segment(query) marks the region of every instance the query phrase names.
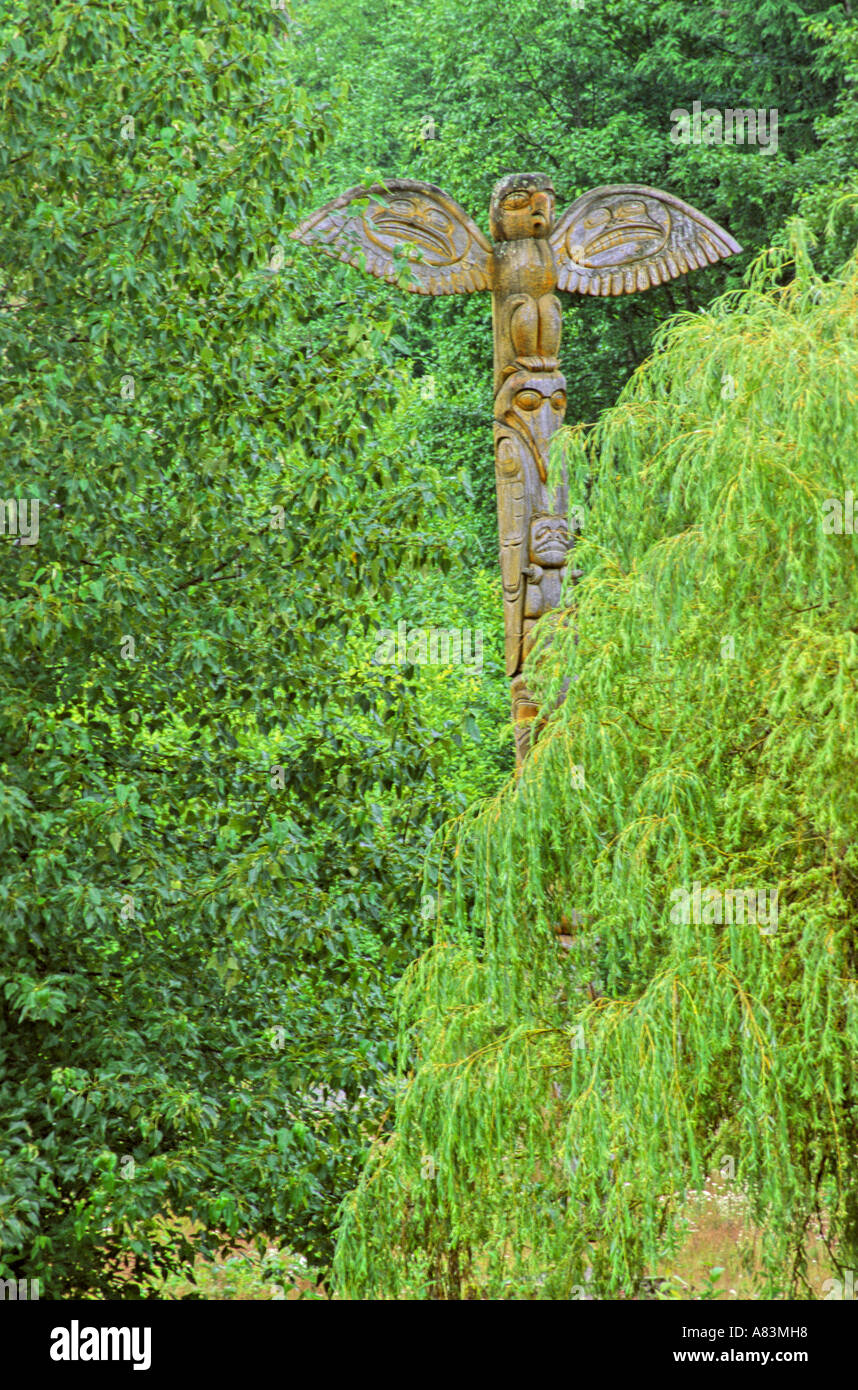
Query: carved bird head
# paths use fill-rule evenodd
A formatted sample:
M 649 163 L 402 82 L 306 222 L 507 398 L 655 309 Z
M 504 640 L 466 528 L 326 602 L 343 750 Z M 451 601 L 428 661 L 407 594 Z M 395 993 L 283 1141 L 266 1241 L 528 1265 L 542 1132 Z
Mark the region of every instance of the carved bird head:
M 496 184 L 492 194 L 490 208 L 490 225 L 492 236 L 496 242 L 548 237 L 554 226 L 555 194 L 553 184 L 548 176 L 534 173 L 510 174 Z

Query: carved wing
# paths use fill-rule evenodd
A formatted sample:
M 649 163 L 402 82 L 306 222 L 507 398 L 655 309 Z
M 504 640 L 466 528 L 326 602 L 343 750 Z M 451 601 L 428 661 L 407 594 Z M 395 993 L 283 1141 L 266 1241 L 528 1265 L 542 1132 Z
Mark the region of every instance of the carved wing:
M 292 233 L 291 237 L 389 281 L 396 281 L 403 264 L 393 256 L 395 246 L 408 247 L 414 283 L 406 288 L 424 295 L 455 294 L 491 288 L 492 250 L 490 242 L 461 207 L 438 187 L 417 181 L 392 179 L 388 183 L 350 189 L 302 222 Z
M 550 239 L 554 252 L 560 289 L 597 296 L 616 296 L 645 290 L 742 251 L 741 247 L 729 234 L 709 218 L 672 195 L 643 185 L 612 185 L 598 188 L 580 196 L 559 218 Z

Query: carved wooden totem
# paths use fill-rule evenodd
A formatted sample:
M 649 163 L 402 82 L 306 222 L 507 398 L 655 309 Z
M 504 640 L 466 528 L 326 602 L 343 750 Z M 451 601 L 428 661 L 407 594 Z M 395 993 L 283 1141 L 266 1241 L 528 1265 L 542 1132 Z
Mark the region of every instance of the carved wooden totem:
M 567 520 L 568 497 L 565 482 L 552 491 L 548 485 L 548 454 L 552 436 L 565 419 L 566 383 L 558 365 L 563 311 L 555 289 L 597 296 L 616 296 L 645 290 L 741 251 L 734 239 L 707 217 L 670 194 L 636 184 L 603 186 L 580 196 L 555 220 L 555 193 L 550 179 L 538 173 L 510 174 L 495 185 L 489 209 L 493 245 L 458 204 L 434 185 L 408 180 L 351 189 L 301 223 L 291 236 L 387 281 L 397 281 L 402 268 L 394 249 L 405 248 L 413 277 L 412 292 L 433 295 L 491 290 L 494 333 L 494 441 L 507 674 L 511 681 L 517 769 L 524 763 L 538 709 L 521 674 L 535 621 L 559 603 L 570 542 Z

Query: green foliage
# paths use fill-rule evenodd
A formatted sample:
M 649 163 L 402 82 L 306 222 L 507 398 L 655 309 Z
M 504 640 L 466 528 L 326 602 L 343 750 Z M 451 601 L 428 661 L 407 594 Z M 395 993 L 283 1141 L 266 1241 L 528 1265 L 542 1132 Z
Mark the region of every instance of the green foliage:
M 805 21 L 806 30 L 821 43 L 815 58 L 816 69 L 828 76 L 836 76 L 841 84 L 834 114 L 819 116 L 815 127 L 820 140 L 819 149 L 806 156 L 801 165 L 804 193 L 799 210 L 820 237 L 825 238 L 821 248 L 820 265 L 830 270 L 849 255 L 858 237 L 858 214 L 855 209 L 858 178 L 855 168 L 855 149 L 858 136 L 858 110 L 853 86 L 858 76 L 858 23 L 852 20 L 838 22 L 830 18 Z
M 0 1274 L 40 1278 L 49 1297 L 84 1290 L 132 1292 L 230 1236 L 289 1233 L 289 1245 L 325 1265 L 335 1211 L 383 1111 L 391 1054 L 390 984 L 420 943 L 419 858 L 444 805 L 437 776 L 462 738 L 464 715 L 454 699 L 427 725 L 417 673 L 372 667 L 375 634 L 396 598 L 459 546 L 436 473 L 427 463 L 412 423 L 413 402 L 383 290 L 285 253 L 328 133 L 329 109 L 292 85 L 287 16 L 268 5 L 136 0 L 94 5 L 9 2 L 0 23 L 0 414 L 4 444 L 0 497 L 39 500 L 39 541 L 2 537 L 0 676 Z M 167 1246 L 159 1236 L 166 1216 L 197 1233 Z
M 858 260 L 828 283 L 813 272 L 804 227 L 793 224 L 787 245 L 758 258 L 745 290 L 662 330 L 652 355 L 593 431 L 567 432 L 574 495 L 587 505 L 574 606 L 532 663 L 537 691 L 548 705 L 568 678 L 571 693 L 545 726 L 521 778 L 440 835 L 428 872 L 443 884 L 436 942 L 404 978 L 401 1002 L 402 1079 L 394 1133 L 377 1144 L 343 1221 L 335 1266 L 341 1292 L 363 1297 L 630 1297 L 670 1249 L 685 1194 L 729 1154 L 753 1220 L 765 1231 L 766 1293 L 802 1292 L 806 1233 L 821 1212 L 836 1263 L 853 1267 L 857 1249 L 858 863 L 855 846 L 858 683 L 858 540 L 832 531 L 835 499 L 847 508 L 858 442 L 854 387 L 858 356 Z M 746 889 L 778 894 L 778 916 L 728 921 L 725 894 Z M 703 904 L 682 917 L 682 894 L 697 883 Z

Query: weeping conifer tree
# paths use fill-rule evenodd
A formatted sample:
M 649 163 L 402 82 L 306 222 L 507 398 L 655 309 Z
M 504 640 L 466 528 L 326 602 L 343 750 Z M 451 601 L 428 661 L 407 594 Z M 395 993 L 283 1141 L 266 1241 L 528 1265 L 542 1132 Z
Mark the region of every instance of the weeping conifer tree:
M 530 668 L 545 708 L 569 678 L 569 695 L 544 726 L 522 776 L 439 835 L 426 870 L 426 891 L 438 896 L 435 945 L 412 966 L 401 987 L 400 1087 L 392 1132 L 375 1143 L 359 1187 L 345 1205 L 334 1274 L 343 1294 L 375 1298 L 548 1298 L 637 1296 L 672 1245 L 685 1199 L 725 1157 L 763 1239 L 762 1295 L 807 1294 L 806 1233 L 820 1220 L 835 1267 L 858 1261 L 858 937 L 858 505 L 852 518 L 850 492 L 858 489 L 858 260 L 827 282 L 814 274 L 803 224 L 792 222 L 782 245 L 757 260 L 742 291 L 668 324 L 618 402 L 593 428 L 569 430 L 565 440 L 572 491 L 586 512 L 575 560 L 585 573 Z

